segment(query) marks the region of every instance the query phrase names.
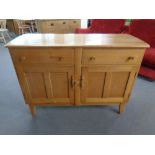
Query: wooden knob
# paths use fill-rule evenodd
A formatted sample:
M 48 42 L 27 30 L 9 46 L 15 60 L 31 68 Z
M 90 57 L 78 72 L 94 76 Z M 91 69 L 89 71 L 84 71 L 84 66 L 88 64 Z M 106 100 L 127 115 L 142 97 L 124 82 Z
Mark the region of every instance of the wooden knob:
M 53 22 L 52 24 L 51 22 L 51 26 L 54 26 Z
M 62 57 L 50 56 L 50 59 L 58 59 L 56 60 L 60 61 L 64 58 Z
M 134 57 L 131 56 L 127 58 L 128 61 L 133 60 L 134 60 Z
M 64 57 L 58 57 L 58 59 L 60 62 L 63 58 Z
M 93 56 L 89 58 L 89 60 L 94 61 L 95 59 L 95 57 Z

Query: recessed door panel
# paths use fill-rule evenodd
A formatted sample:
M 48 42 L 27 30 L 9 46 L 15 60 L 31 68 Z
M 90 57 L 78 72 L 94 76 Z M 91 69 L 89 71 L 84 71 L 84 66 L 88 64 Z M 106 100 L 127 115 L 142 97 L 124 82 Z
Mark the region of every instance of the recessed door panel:
M 99 98 L 103 96 L 103 91 L 105 79 L 105 73 L 103 72 L 89 72 L 87 76 L 88 76 L 88 79 L 87 84 L 88 88 L 86 89 L 88 89 L 88 93 L 87 95 L 88 97 L 92 97 Z
M 30 94 L 31 98 L 47 98 L 47 94 L 46 89 L 44 76 L 43 72 L 25 72 L 26 84 L 27 84 L 28 90 Z
M 131 80 L 135 74 L 132 73 L 133 70 L 134 72 L 134 66 L 132 69 L 132 66 L 120 66 L 108 65 L 104 65 L 106 66 L 94 67 L 82 67 L 81 93 L 81 100 L 82 104 L 98 104 L 115 103 L 117 102 L 118 103 L 122 102 L 125 96 L 126 91 L 128 87 L 131 87 L 128 84 L 132 85 Z M 130 84 L 129 82 L 130 80 Z
M 23 73 L 21 74 L 20 74 L 19 78 L 22 79 L 24 87 L 24 92 L 29 99 L 29 100 L 35 104 L 39 103 L 46 104 L 60 104 L 64 105 L 69 104 L 74 104 L 74 87 L 73 83 L 74 75 L 74 67 L 62 67 L 52 66 L 52 67 L 46 64 L 36 64 L 32 66 L 29 64 L 27 64 L 19 68 L 18 70 Z M 23 75 L 25 76 L 20 76 Z
M 52 94 L 54 98 L 69 98 L 69 76 L 67 72 L 61 73 L 62 72 L 58 73 L 56 73 L 52 72 L 54 73 L 50 73 L 50 79 L 52 91 Z
M 108 97 L 123 97 L 125 92 L 125 91 L 128 81 L 130 73 L 128 72 L 114 72 L 109 74 L 111 74 L 110 84 L 109 88 L 110 88 L 109 92 Z

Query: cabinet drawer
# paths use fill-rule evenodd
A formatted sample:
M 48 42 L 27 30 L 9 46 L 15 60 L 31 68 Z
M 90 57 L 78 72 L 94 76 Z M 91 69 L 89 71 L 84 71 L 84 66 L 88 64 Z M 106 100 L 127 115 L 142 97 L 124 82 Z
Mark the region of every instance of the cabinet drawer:
M 68 33 L 69 31 L 69 21 L 67 20 L 61 20 L 59 21 L 58 22 L 59 26 L 57 28 L 57 33 Z
M 75 28 L 79 28 L 80 26 L 80 20 L 70 20 L 69 22 L 71 27 Z
M 70 20 L 69 23 L 70 21 L 69 27 L 70 25 L 70 31 L 74 33 L 76 28 L 80 28 L 80 21 L 78 20 Z
M 54 27 L 58 26 L 58 22 L 55 20 L 50 20 L 52 21 L 48 20 L 50 21 L 46 21 L 46 23 L 45 23 L 47 27 Z
M 44 28 L 44 32 L 47 33 L 55 33 L 56 29 L 54 25 L 53 27 L 48 26 L 48 28 L 47 26 L 45 30 Z
M 144 50 L 138 49 L 83 49 L 83 53 L 82 62 L 83 65 L 89 65 L 94 64 L 98 65 L 103 64 L 140 64 L 142 60 L 144 52 Z
M 59 25 L 59 26 L 63 27 L 64 26 L 68 26 L 69 24 L 69 20 L 59 20 L 57 21 Z
M 45 31 L 49 33 L 54 33 L 58 26 L 58 22 L 54 20 L 55 21 L 46 21 L 46 27 Z
M 14 49 L 11 53 L 13 59 L 15 63 L 46 63 L 59 64 L 74 65 L 74 50 L 73 48 L 59 49 L 44 49 L 38 48 L 40 49 Z

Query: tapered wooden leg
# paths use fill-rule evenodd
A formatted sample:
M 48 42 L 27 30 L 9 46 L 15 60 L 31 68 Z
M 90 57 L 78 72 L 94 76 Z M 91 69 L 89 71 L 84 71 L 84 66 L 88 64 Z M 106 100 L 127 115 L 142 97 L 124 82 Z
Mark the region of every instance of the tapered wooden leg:
M 29 104 L 29 108 L 32 115 L 33 116 L 37 115 L 36 114 L 36 109 L 34 105 Z
M 123 103 L 122 102 L 119 106 L 119 114 L 123 113 L 125 110 L 125 104 Z

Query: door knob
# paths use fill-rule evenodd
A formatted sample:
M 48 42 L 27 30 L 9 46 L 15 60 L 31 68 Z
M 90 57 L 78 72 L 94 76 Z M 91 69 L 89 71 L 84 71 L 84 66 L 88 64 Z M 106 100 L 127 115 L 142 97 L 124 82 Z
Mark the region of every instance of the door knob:
M 127 61 L 134 60 L 134 57 L 130 56 L 126 59 L 129 60 Z
M 50 59 L 58 59 L 56 60 L 60 61 L 64 58 L 63 57 L 55 56 L 50 56 Z
M 93 56 L 89 58 L 90 61 L 94 61 L 95 59 L 95 57 Z

